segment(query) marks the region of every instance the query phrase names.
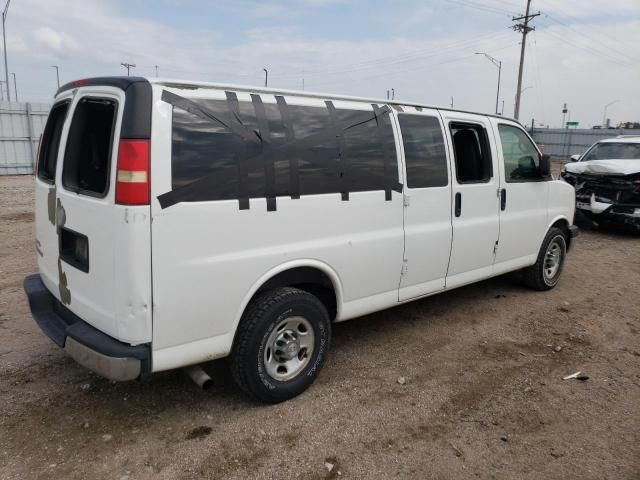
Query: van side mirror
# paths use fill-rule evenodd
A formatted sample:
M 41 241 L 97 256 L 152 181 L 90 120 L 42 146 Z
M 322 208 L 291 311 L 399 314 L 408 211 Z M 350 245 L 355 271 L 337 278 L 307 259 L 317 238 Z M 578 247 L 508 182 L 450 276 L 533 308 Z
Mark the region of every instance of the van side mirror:
M 582 155 L 576 154 L 572 155 L 571 154 L 570 161 L 573 162 L 578 162 L 581 156 Z
M 551 164 L 550 155 L 546 154 L 543 154 L 540 159 L 539 171 L 542 178 L 549 178 L 551 175 Z

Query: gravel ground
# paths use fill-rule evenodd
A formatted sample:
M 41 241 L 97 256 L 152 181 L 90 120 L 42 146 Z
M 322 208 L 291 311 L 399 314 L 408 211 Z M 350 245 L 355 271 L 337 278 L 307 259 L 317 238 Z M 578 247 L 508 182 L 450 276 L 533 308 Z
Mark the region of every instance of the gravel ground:
M 270 478 L 313 479 L 332 478 L 633 479 L 640 476 L 640 236 L 598 231 L 583 231 L 570 255 L 560 285 L 549 293 L 532 292 L 503 276 L 335 326 L 333 347 L 319 380 L 301 397 L 272 407 L 251 402 L 240 393 L 227 376 L 224 360 L 208 366 L 219 387 L 212 393 L 199 391 L 180 371 L 157 374 L 151 381 L 113 384 L 76 365 L 41 332 L 31 318 L 22 288 L 22 277 L 36 271 L 33 223 L 33 178 L 0 176 L 0 479 L 55 478 L 86 479 Z M 588 381 L 562 380 L 563 376 L 581 370 L 589 375 Z

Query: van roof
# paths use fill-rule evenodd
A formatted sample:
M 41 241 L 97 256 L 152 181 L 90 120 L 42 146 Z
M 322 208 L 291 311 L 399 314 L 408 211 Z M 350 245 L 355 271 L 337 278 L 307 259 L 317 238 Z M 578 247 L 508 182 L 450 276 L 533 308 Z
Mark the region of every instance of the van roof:
M 111 77 L 94 77 L 70 82 L 60 87 L 55 96 L 64 91 L 85 86 L 114 86 L 125 90 L 133 83 L 145 82 L 168 87 L 182 89 L 218 89 L 238 91 L 266 93 L 276 95 L 292 95 L 310 98 L 330 99 L 376 103 L 406 107 L 428 108 L 454 112 L 468 113 L 492 117 L 519 123 L 516 119 L 500 115 L 481 112 L 457 109 L 414 102 L 334 94 L 256 86 L 174 79 L 147 77 L 128 77 L 115 76 Z
M 640 135 L 619 135 L 612 138 L 603 139 L 597 142 L 599 143 L 640 143 Z

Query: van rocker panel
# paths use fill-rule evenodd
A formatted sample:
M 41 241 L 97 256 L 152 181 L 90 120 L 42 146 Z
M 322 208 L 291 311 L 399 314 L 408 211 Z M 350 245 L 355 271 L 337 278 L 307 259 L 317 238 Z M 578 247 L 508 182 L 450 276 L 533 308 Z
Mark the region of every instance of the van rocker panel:
M 81 319 L 61 304 L 46 288 L 39 274 L 35 274 L 24 278 L 24 288 L 28 298 L 33 318 L 43 331 L 50 338 L 80 364 L 106 378 L 118 381 L 133 380 L 150 373 L 151 362 L 149 344 L 133 346 L 121 342 L 98 330 Z

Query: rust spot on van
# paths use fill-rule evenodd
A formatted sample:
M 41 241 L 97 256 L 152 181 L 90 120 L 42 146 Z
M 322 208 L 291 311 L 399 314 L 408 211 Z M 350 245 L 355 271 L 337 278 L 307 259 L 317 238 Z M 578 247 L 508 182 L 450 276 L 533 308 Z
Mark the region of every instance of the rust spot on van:
M 58 258 L 58 263 L 59 285 L 59 289 L 60 299 L 63 304 L 69 305 L 71 301 L 71 293 L 68 287 L 66 273 L 63 272 L 60 258 Z
M 62 269 L 62 264 L 59 255 L 57 263 L 58 267 L 58 280 L 60 299 L 64 305 L 69 305 L 71 301 L 71 293 L 68 284 L 66 274 Z M 55 213 L 54 211 L 56 231 L 58 237 L 60 234 L 60 230 L 66 222 L 66 213 L 59 198 L 55 202 Z M 54 198 L 55 196 L 55 187 L 54 190 Z
M 48 219 L 51 224 L 55 226 L 56 204 L 56 187 L 52 186 L 48 192 L 47 206 L 48 212 Z

